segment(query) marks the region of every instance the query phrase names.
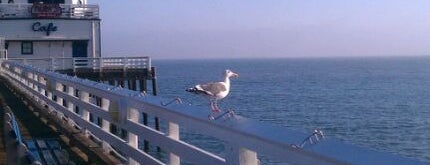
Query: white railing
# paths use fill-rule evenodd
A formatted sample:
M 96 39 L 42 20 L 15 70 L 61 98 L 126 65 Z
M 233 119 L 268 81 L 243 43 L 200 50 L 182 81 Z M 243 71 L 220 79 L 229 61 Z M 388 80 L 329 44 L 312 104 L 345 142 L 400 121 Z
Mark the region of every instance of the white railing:
M 102 147 L 108 151 L 114 148 L 127 159 L 126 164 L 141 164 L 156 165 L 165 164 L 160 160 L 156 159 L 138 148 L 139 139 L 144 139 L 157 146 L 168 153 L 167 164 L 179 165 L 181 161 L 190 162 L 194 164 L 221 165 L 257 165 L 259 161 L 257 155 L 265 155 L 270 159 L 293 164 L 372 164 L 426 164 L 417 161 L 357 147 L 331 139 L 325 139 L 316 144 L 302 145 L 303 139 L 308 139 L 309 135 L 281 127 L 275 127 L 238 116 L 225 120 L 208 120 L 206 108 L 192 106 L 181 104 L 162 105 L 166 100 L 160 97 L 143 95 L 142 93 L 65 75 L 40 69 L 9 61 L 4 61 L 1 65 L 1 76 L 40 105 L 47 105 L 50 110 L 56 111 L 59 116 L 68 120 L 70 124 L 76 124 L 84 133 L 97 137 L 102 143 Z M 181 127 L 194 132 L 216 138 L 224 142 L 226 157 L 221 157 L 181 140 L 179 131 Z M 167 123 L 167 131 L 163 132 L 139 123 L 139 116 L 143 113 L 158 117 Z M 110 132 L 111 123 L 127 131 L 127 135 L 124 139 Z M 101 118 L 101 125 L 90 121 L 90 114 L 96 118 Z M 90 96 L 99 98 L 100 102 L 95 104 L 90 101 Z M 79 113 L 74 112 L 75 107 L 79 109 Z
M 5 38 L 1 37 L 0 38 L 0 49 L 5 49 L 6 47 L 5 48 L 6 43 L 5 42 Z
M 0 60 L 1 60 L 4 59 L 2 60 L 7 59 L 7 50 L 5 49 L 0 49 Z
M 82 19 L 99 19 L 99 9 L 98 5 L 72 5 L 58 4 L 60 5 L 45 4 L 45 6 L 42 4 L 35 4 L 37 5 L 29 4 L 0 4 L 0 19 L 5 18 L 5 19 L 10 18 L 33 18 L 37 17 L 44 18 L 59 18 Z
M 1 37 L 0 38 L 0 59 L 6 59 L 7 57 L 7 52 L 6 47 L 5 38 Z
M 151 59 L 148 57 L 122 57 L 88 58 L 81 57 L 77 58 L 64 58 L 58 57 L 60 58 L 8 58 L 8 60 L 20 62 L 24 64 L 30 65 L 38 68 L 45 69 L 53 71 L 64 70 L 71 70 L 75 71 L 81 69 L 90 69 L 102 71 L 106 69 L 121 69 L 125 71 L 131 69 L 151 69 Z

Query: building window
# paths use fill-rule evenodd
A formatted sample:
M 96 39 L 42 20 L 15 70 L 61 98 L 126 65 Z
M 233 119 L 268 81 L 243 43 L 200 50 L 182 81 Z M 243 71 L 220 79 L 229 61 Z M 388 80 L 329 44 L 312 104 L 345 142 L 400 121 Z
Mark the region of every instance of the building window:
M 22 42 L 21 47 L 21 53 L 26 55 L 30 55 L 33 54 L 33 42 L 25 41 L 26 42 Z

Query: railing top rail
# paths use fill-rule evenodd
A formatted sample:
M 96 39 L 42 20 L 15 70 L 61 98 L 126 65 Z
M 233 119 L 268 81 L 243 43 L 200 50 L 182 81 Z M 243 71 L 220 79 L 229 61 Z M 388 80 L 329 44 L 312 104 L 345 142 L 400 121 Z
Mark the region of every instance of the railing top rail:
M 48 18 L 53 19 L 57 18 L 82 19 L 99 19 L 99 6 L 94 4 L 85 4 L 81 5 L 77 4 L 42 4 L 20 3 L 15 3 L 13 4 L 0 4 L 0 19 L 17 18 L 34 18 L 32 17 L 41 18 Z M 47 10 L 48 7 L 51 10 Z
M 207 119 L 206 109 L 187 105 L 176 104 L 164 106 L 159 103 L 169 101 L 165 98 L 154 96 L 144 96 L 137 92 L 91 81 L 68 76 L 53 72 L 49 72 L 29 66 L 7 60 L 5 63 L 13 67 L 21 68 L 25 73 L 30 72 L 80 90 L 89 91 L 93 94 L 103 96 L 112 100 L 118 100 L 122 103 L 126 103 L 127 107 L 132 107 L 137 108 L 144 107 L 145 112 L 149 113 L 169 121 L 174 122 L 203 134 L 215 137 L 232 144 L 241 146 L 272 157 L 296 164 L 341 164 L 345 163 L 358 164 L 427 164 L 418 161 L 372 150 L 343 143 L 333 138 L 327 138 L 314 145 L 310 145 L 302 148 L 292 146 L 299 143 L 308 136 L 301 132 L 282 127 L 271 126 L 267 124 L 238 116 L 236 119 L 221 121 L 212 121 Z M 140 131 L 139 130 L 128 130 L 130 131 Z
M 45 58 L 9 58 L 9 60 L 43 60 L 60 59 L 101 59 L 105 60 L 112 59 L 150 59 L 150 57 L 148 56 L 144 56 L 142 57 L 61 57 Z
M 13 61 L 17 61 L 24 62 L 31 65 L 47 69 L 54 70 L 61 70 L 81 68 L 103 69 L 104 68 L 108 69 L 113 68 L 129 69 L 128 68 L 134 69 L 138 68 L 139 69 L 151 69 L 151 61 L 150 57 L 146 56 L 144 57 L 65 57 L 43 58 L 8 58 L 8 60 Z

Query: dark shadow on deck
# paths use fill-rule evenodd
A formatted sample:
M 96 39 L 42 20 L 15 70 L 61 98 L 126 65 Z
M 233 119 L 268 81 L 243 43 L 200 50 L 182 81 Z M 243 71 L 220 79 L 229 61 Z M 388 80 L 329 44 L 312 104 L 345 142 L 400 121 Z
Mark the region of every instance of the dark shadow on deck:
M 2 113 L 6 110 L 2 107 L 4 106 L 0 106 L 0 124 L 0 163 L 3 162 L 7 162 L 6 144 L 6 142 L 3 133 L 5 132 L 4 129 L 4 113 Z M 0 103 L 2 102 L 3 98 L 0 94 Z
M 31 112 L 23 102 L 22 99 L 18 98 L 5 84 L 6 80 L 0 78 L 0 98 L 3 98 L 6 103 L 12 110 L 18 120 L 19 126 L 22 131 L 24 139 L 33 138 L 51 138 L 60 139 L 60 133 L 54 131 L 46 125 L 36 116 Z M 86 163 L 72 151 L 70 149 L 63 141 L 59 141 L 61 145 L 66 149 L 69 154 L 69 158 L 77 164 L 84 164 Z M 96 164 L 101 164 L 100 162 Z

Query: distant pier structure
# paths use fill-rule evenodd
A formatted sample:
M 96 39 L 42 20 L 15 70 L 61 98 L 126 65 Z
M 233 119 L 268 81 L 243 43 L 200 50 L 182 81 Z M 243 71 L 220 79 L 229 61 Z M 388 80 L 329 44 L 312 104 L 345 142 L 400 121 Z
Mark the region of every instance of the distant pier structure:
M 155 73 L 155 68 L 151 66 L 151 60 L 147 57 L 127 57 L 129 58 L 102 57 L 101 48 L 101 42 L 99 6 L 94 4 L 89 4 L 88 0 L 13 0 L 15 1 L 0 0 L 0 58 L 20 62 L 41 68 L 62 73 L 122 87 L 139 91 L 148 91 L 147 84 L 152 83 L 152 94 L 157 95 Z
M 15 61 L 34 66 L 38 68 L 44 69 L 82 78 L 116 86 L 133 90 L 145 92 L 151 91 L 151 94 L 157 95 L 157 89 L 156 72 L 155 68 L 151 63 L 151 59 L 148 57 L 123 57 L 89 58 L 81 57 L 79 58 L 38 58 L 40 59 L 32 58 L 11 58 L 7 60 Z

